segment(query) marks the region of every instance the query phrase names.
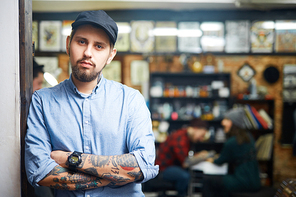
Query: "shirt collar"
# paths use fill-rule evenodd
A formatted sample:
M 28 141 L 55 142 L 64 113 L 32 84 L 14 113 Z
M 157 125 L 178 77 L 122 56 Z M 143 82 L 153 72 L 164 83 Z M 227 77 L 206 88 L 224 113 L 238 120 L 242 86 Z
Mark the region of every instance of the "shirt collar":
M 91 94 L 98 94 L 99 92 L 100 87 L 105 83 L 105 77 L 104 79 L 103 75 L 102 73 L 99 81 L 95 87 L 94 88 Z M 82 95 L 78 90 L 73 82 L 72 78 L 72 74 L 71 74 L 69 79 L 69 83 L 70 89 L 74 91 L 76 93 L 80 95 Z

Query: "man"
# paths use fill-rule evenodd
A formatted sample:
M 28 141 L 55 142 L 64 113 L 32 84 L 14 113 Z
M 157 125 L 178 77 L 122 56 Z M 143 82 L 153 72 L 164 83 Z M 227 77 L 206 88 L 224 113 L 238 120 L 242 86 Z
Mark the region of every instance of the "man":
M 44 74 L 43 67 L 45 66 L 41 65 L 41 66 L 37 64 L 37 63 L 33 58 L 33 92 L 42 88 L 42 86 L 44 78 Z
M 188 127 L 176 131 L 169 135 L 164 143 L 160 144 L 156 161 L 156 164 L 158 164 L 161 172 L 160 176 L 165 180 L 170 181 L 175 183 L 175 186 L 179 196 L 185 196 L 187 192 L 188 186 L 190 179 L 190 175 L 187 168 L 194 163 L 206 159 L 207 155 L 202 152 L 196 154 L 189 158 L 191 148 L 193 144 L 204 140 L 205 135 L 207 131 L 207 122 L 203 121 L 199 119 L 193 119 L 190 123 Z
M 26 137 L 25 158 L 26 170 L 29 182 L 36 187 L 41 185 L 55 188 L 55 196 L 130 196 L 144 196 L 140 184 L 156 176 L 158 172 L 158 166 L 154 166 L 155 152 L 154 139 L 149 111 L 146 106 L 143 96 L 137 91 L 119 83 L 105 79 L 101 73 L 103 68 L 112 61 L 116 53 L 114 46 L 117 37 L 118 29 L 116 23 L 103 10 L 97 11 L 88 11 L 80 13 L 72 25 L 72 33 L 67 39 L 67 50 L 73 70 L 70 78 L 52 88 L 44 88 L 35 92 L 32 97 L 32 101 L 28 117 L 28 128 Z

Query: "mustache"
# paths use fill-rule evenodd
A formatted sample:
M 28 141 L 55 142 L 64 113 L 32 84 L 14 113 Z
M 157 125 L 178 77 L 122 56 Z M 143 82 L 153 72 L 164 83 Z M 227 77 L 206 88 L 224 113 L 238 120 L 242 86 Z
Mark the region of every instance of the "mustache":
M 96 65 L 91 59 L 87 58 L 83 58 L 78 60 L 77 60 L 76 64 L 80 63 L 84 61 L 87 61 L 91 63 L 92 65 L 92 66 L 96 67 Z

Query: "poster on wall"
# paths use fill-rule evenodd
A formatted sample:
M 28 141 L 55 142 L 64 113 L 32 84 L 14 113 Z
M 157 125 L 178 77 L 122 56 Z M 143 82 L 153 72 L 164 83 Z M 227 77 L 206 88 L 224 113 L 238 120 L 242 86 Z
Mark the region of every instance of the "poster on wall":
M 153 31 L 154 26 L 154 22 L 152 21 L 132 21 L 131 24 L 131 36 L 130 34 L 131 42 L 131 51 L 134 52 L 153 52 L 154 50 L 154 37 L 152 33 Z
M 228 53 L 248 53 L 250 50 L 249 38 L 250 26 L 250 22 L 246 20 L 242 20 L 240 21 L 227 21 L 225 22 L 226 34 L 226 40 L 225 51 Z
M 124 52 L 128 51 L 130 48 L 130 36 L 131 28 L 129 23 L 127 22 L 119 22 L 117 23 L 118 29 L 118 33 L 117 40 L 115 44 L 115 49 L 116 47 L 117 51 Z
M 201 38 L 201 42 L 202 50 L 206 52 L 210 51 L 215 52 L 220 52 L 224 51 L 225 42 L 224 33 L 224 23 L 222 22 L 202 22 L 200 28 L 203 32 L 203 36 Z
M 283 70 L 283 100 L 286 102 L 296 102 L 296 65 L 294 64 L 285 64 Z
M 277 20 L 275 24 L 276 39 L 275 44 L 275 51 L 278 52 L 295 52 L 296 50 L 296 21 L 291 21 Z
M 35 46 L 35 50 L 38 50 L 39 41 L 38 38 L 38 21 L 32 21 L 32 41 L 33 41 Z
M 178 50 L 181 52 L 189 52 L 200 53 L 201 51 L 200 42 L 200 38 L 202 34 L 202 33 L 199 27 L 199 23 L 197 22 L 179 22 L 178 25 Z
M 61 47 L 61 30 L 62 22 L 60 21 L 41 21 L 40 24 L 40 46 L 39 44 L 40 51 L 60 51 Z
M 176 52 L 177 48 L 177 26 L 176 22 L 172 21 L 167 21 L 163 22 L 159 21 L 160 22 L 156 22 L 155 28 L 153 31 L 153 33 L 155 37 L 155 50 L 158 52 Z
M 272 21 L 257 21 L 252 23 L 251 32 L 251 51 L 255 53 L 270 53 L 273 51 L 274 37 L 274 22 Z
M 67 38 L 71 33 L 72 28 L 71 25 L 74 21 L 72 20 L 63 20 L 62 23 L 62 37 L 61 46 L 61 50 L 65 52 L 66 50 L 66 40 Z
M 102 73 L 104 77 L 104 78 L 115 81 L 120 82 L 122 81 L 121 76 L 121 62 L 116 60 L 113 60 L 110 64 L 106 65 L 107 66 L 103 69 Z
M 147 61 L 141 60 L 135 60 L 131 62 L 131 81 L 132 85 L 143 85 L 141 84 L 149 81 L 149 63 Z

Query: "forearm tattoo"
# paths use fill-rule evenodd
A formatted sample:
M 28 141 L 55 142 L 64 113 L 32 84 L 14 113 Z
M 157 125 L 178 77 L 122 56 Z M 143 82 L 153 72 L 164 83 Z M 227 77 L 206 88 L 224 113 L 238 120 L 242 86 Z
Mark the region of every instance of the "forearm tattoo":
M 126 155 L 123 155 L 116 157 L 116 161 L 119 166 L 123 169 L 127 171 L 131 171 L 135 169 L 135 168 L 139 166 L 138 165 L 134 157 L 134 156 L 128 154 L 124 154 Z
M 100 156 L 96 155 L 82 154 L 82 162 L 78 167 L 80 171 L 75 173 L 67 169 L 60 166 L 56 166 L 47 176 L 50 180 L 47 186 L 55 189 L 66 190 L 83 190 L 96 188 L 105 186 L 112 187 L 118 187 L 126 184 L 132 182 L 143 180 L 143 174 L 139 167 L 137 162 L 134 156 L 130 154 L 127 154 L 115 156 Z
M 50 187 L 55 189 L 64 190 L 83 190 L 96 188 L 104 186 L 102 182 L 102 178 L 89 175 L 90 174 L 78 173 L 74 173 L 60 166 L 56 166 L 47 176 L 47 177 L 54 176 L 52 180 L 54 184 L 47 185 Z
M 140 169 L 134 156 L 129 154 L 123 154 L 125 155 L 111 156 L 107 156 L 89 155 L 88 162 L 92 167 L 85 169 L 84 172 L 91 175 L 100 177 L 111 181 L 110 186 L 117 185 L 121 185 L 125 183 L 142 180 L 143 179 L 143 175 Z M 110 169 L 110 171 L 103 173 L 99 173 L 100 170 L 97 168 L 106 168 Z

